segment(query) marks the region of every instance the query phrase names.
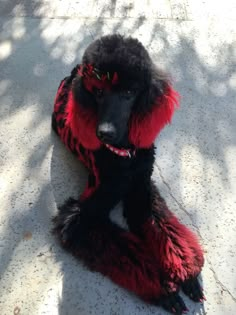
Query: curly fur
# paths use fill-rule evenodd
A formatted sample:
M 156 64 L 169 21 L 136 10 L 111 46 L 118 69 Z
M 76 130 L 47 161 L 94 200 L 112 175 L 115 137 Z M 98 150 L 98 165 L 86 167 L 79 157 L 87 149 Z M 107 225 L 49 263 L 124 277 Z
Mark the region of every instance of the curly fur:
M 92 270 L 98 271 L 109 277 L 116 283 L 140 296 L 145 301 L 163 306 L 167 310 L 176 314 L 181 314 L 188 310 L 178 294 L 180 288 L 195 301 L 201 301 L 204 297 L 197 279 L 204 262 L 202 250 L 195 235 L 171 213 L 151 179 L 155 152 L 153 142 L 165 125 L 170 122 L 175 109 L 178 105 L 178 94 L 172 87 L 169 78 L 155 67 L 147 51 L 138 40 L 117 35 L 110 35 L 95 41 L 86 49 L 82 61 L 82 65 L 78 65 L 72 70 L 71 75 L 62 81 L 57 92 L 52 119 L 52 126 L 70 151 L 76 154 L 89 170 L 87 187 L 78 200 L 70 199 L 59 209 L 58 215 L 54 218 L 55 232 L 58 236 L 62 246 L 79 258 Z M 129 228 L 128 232 L 110 221 L 109 212 L 121 200 L 123 204 L 124 212 Z M 111 144 L 123 150 L 131 149 L 135 154 L 130 158 L 116 155 L 105 146 L 106 140 Z M 99 128 L 104 126 L 104 120 L 106 126 L 113 126 L 110 132 L 102 136 Z M 89 67 L 89 73 L 84 72 Z

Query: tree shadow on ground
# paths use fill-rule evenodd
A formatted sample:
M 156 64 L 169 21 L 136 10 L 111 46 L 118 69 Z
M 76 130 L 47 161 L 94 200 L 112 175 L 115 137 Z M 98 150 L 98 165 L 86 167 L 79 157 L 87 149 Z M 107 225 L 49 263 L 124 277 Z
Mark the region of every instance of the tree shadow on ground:
M 1 255 L 4 259 L 1 265 L 2 280 L 6 291 L 13 289 L 19 275 L 15 274 L 6 280 L 12 260 L 16 254 L 18 248 L 22 248 L 21 265 L 27 266 L 27 262 L 32 262 L 46 243 L 53 249 L 51 259 L 61 263 L 62 290 L 58 306 L 58 314 L 96 314 L 124 314 L 164 314 L 164 312 L 143 303 L 98 274 L 89 272 L 69 255 L 63 252 L 50 234 L 51 226 L 50 218 L 56 211 L 55 206 L 62 203 L 65 198 L 81 192 L 86 176 L 84 169 L 66 150 L 50 132 L 50 119 L 55 92 L 61 79 L 68 74 L 74 65 L 79 62 L 84 50 L 90 41 L 102 35 L 114 32 L 137 37 L 145 44 L 155 61 L 165 69 L 169 69 L 176 79 L 175 85 L 182 95 L 181 110 L 176 115 L 171 126 L 163 132 L 157 142 L 157 163 L 164 172 L 166 182 L 170 184 L 174 181 L 174 194 L 180 204 L 184 203 L 185 196 L 180 186 L 180 179 L 183 173 L 181 162 L 184 153 L 191 155 L 191 148 L 194 144 L 201 163 L 201 185 L 209 180 L 204 171 L 212 160 L 219 177 L 219 182 L 226 190 L 230 190 L 232 185 L 229 167 L 225 154 L 227 148 L 236 144 L 236 134 L 235 125 L 236 113 L 234 105 L 235 91 L 233 65 L 235 52 L 229 38 L 223 43 L 217 43 L 210 37 L 205 51 L 200 48 L 201 40 L 205 43 L 202 32 L 184 22 L 177 22 L 150 20 L 145 17 L 134 19 L 127 18 L 111 20 L 102 18 L 109 10 L 105 7 L 100 12 L 100 17 L 92 19 L 71 21 L 67 19 L 43 19 L 39 14 L 37 19 L 29 19 L 13 17 L 2 19 L 2 28 L 1 47 L 5 47 L 1 62 L 0 96 L 1 100 L 0 114 L 1 118 L 0 134 L 3 139 L 9 138 L 10 144 L 3 140 L 1 159 L 1 170 L 4 177 L 12 179 L 7 190 L 3 191 L 6 195 L 3 199 L 3 207 L 9 210 L 6 221 L 2 223 L 4 246 L 1 250 Z M 197 226 L 204 219 L 205 213 L 200 212 L 198 207 L 193 207 L 190 214 Z M 34 244 L 32 251 L 30 243 L 21 244 L 26 231 L 32 231 Z M 42 6 L 40 1 L 34 1 L 33 6 L 27 2 L 28 12 L 39 12 Z M 204 314 L 204 307 L 187 302 L 193 314 Z M 38 292 L 44 292 L 46 288 L 43 283 L 37 286 Z M 213 210 L 208 213 L 213 224 L 216 219 Z M 180 211 L 181 219 L 191 224 L 185 217 Z M 165 183 L 161 182 L 160 191 L 165 190 Z M 222 47 L 216 53 L 214 45 Z M 227 99 L 227 110 L 222 104 Z M 9 7 L 7 12 L 10 17 L 12 8 Z M 224 208 L 223 201 L 219 200 L 220 205 Z M 45 303 L 42 297 L 38 303 Z M 51 278 L 47 272 L 43 276 Z M 30 187 L 34 187 L 30 196 Z M 209 65 L 211 59 L 215 62 Z M 49 208 L 54 204 L 54 210 Z M 25 302 L 29 308 L 30 302 Z M 115 10 L 114 4 L 110 9 Z M 20 168 L 21 174 L 16 173 Z M 214 113 L 215 120 L 211 118 Z M 207 196 L 208 190 L 203 194 Z M 124 8 L 125 12 L 130 9 Z M 167 145 L 167 156 L 165 151 Z

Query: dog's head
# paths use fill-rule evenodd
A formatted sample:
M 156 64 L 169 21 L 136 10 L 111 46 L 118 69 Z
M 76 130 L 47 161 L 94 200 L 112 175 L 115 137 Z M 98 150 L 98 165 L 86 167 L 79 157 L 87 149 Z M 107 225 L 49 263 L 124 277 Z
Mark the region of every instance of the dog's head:
M 168 95 L 170 86 L 167 76 L 157 70 L 149 56 L 148 52 L 138 40 L 131 38 L 125 38 L 119 35 L 113 35 L 104 37 L 93 42 L 86 50 L 82 60 L 82 64 L 77 69 L 77 73 L 73 83 L 73 95 L 76 101 L 79 105 L 92 111 L 97 118 L 96 134 L 101 142 L 111 144 L 117 146 L 127 146 L 131 143 L 136 145 L 142 146 L 140 135 L 143 131 L 150 134 L 152 127 L 147 120 L 145 123 L 146 130 L 141 131 L 143 121 L 152 115 L 153 107 L 161 107 L 157 103 L 163 96 Z

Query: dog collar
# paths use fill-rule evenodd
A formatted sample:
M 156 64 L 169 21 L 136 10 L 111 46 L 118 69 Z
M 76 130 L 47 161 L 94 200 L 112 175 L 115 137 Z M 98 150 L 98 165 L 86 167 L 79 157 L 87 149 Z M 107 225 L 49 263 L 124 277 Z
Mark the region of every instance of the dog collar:
M 136 152 L 136 150 L 126 149 L 119 149 L 112 146 L 108 144 L 105 144 L 106 148 L 107 148 L 112 152 L 118 155 L 123 157 L 127 157 L 131 158 L 131 157 L 135 156 Z

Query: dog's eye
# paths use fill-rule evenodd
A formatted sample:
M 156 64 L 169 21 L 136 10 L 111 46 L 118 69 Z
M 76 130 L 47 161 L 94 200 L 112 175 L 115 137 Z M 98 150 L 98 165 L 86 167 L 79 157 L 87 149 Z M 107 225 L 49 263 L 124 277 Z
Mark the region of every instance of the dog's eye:
M 132 89 L 127 89 L 123 91 L 123 95 L 128 98 L 132 97 L 135 93 L 136 92 Z
M 96 89 L 95 91 L 95 95 L 100 98 L 101 97 L 103 96 L 103 90 L 101 89 Z

